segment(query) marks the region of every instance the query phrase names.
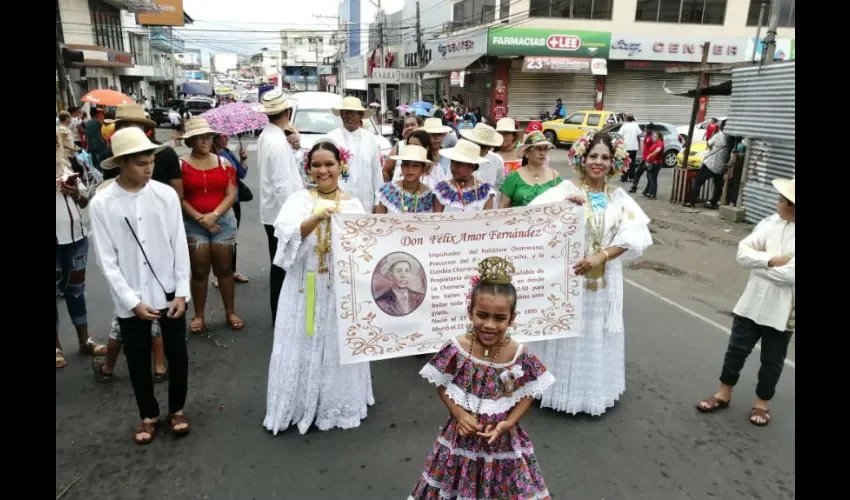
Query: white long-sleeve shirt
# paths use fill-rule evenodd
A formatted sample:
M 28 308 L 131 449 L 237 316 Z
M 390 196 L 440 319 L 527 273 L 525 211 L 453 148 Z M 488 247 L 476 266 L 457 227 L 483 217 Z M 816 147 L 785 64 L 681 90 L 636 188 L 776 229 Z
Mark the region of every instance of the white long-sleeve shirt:
M 340 188 L 347 193 L 359 199 L 366 210 L 371 212 L 371 207 L 375 206 L 376 201 L 375 194 L 384 183 L 380 148 L 375 135 L 365 130 L 361 129 L 351 132 L 344 128 L 339 128 L 328 133 L 328 137 L 340 144 L 351 152 L 353 157 L 349 166 L 349 180 L 340 179 Z
M 305 188 L 304 183 L 300 170 L 300 160 L 303 156 L 291 147 L 283 130 L 279 126 L 269 123 L 265 127 L 258 140 L 257 153 L 259 165 L 259 200 L 260 220 L 263 225 L 273 225 L 283 205 L 292 194 Z
M 485 157 L 487 162 L 480 164 L 478 169 L 472 174 L 480 181 L 489 184 L 494 190 L 496 194 L 494 198 L 494 207 L 498 207 L 501 186 L 505 180 L 504 165 L 503 159 L 497 154 L 493 152 L 488 152 Z M 451 172 L 447 177 L 451 178 Z
M 620 134 L 623 138 L 626 151 L 635 151 L 639 150 L 639 142 L 638 138 L 641 133 L 639 125 L 634 122 L 625 122 L 620 129 Z
M 87 213 L 87 209 L 81 208 L 73 198 L 57 190 L 55 198 L 56 232 L 56 238 L 57 244 L 63 245 L 76 242 L 87 236 L 90 231 L 89 224 L 89 217 Z M 76 183 L 78 189 L 81 195 L 89 197 L 90 193 L 87 190 L 85 185 L 78 177 Z M 70 168 L 64 167 L 61 178 L 64 182 L 74 173 Z
M 737 262 L 751 270 L 747 285 L 733 311 L 737 315 L 751 319 L 758 324 L 782 331 L 793 329 L 788 323 L 794 305 L 795 283 L 795 223 L 782 220 L 778 214 L 774 214 L 758 224 L 751 234 L 738 243 Z M 768 267 L 770 259 L 777 256 L 791 256 L 790 262 L 784 266 Z
M 190 297 L 190 261 L 180 201 L 175 190 L 170 186 L 157 182 L 149 182 L 139 192 L 133 193 L 124 190 L 116 182 L 105 188 L 92 200 L 90 210 L 93 237 L 100 268 L 109 285 L 117 316 L 125 318 L 134 316 L 133 309 L 141 302 L 160 310 L 168 308 L 171 304 L 166 300 L 165 291 L 174 292 L 176 297 Z M 130 222 L 150 261 L 151 270 L 124 217 Z

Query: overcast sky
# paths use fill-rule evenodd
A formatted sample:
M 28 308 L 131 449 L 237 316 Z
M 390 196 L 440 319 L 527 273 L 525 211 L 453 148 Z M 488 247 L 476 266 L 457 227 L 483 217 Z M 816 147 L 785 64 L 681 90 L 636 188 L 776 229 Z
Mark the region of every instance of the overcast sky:
M 183 0 L 184 9 L 196 22 L 178 30 L 179 36 L 185 40 L 187 47 L 201 49 L 203 65 L 209 64 L 209 53 L 255 54 L 265 47 L 271 50 L 280 50 L 280 29 L 305 29 L 329 31 L 337 27 L 336 19 L 316 19 L 314 15 L 329 16 L 338 16 L 340 0 L 194 0 Z M 367 38 L 365 33 L 377 10 L 368 0 L 361 0 L 361 19 L 364 42 Z M 388 14 L 403 8 L 404 0 L 383 0 L 383 7 Z

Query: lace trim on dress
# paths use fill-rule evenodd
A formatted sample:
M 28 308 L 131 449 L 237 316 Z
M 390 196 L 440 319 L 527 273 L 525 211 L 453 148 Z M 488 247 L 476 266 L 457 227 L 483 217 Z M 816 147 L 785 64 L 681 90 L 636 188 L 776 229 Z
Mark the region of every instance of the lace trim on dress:
M 431 478 L 427 473 L 423 473 L 422 476 L 423 480 L 431 487 L 439 490 L 439 497 L 443 499 L 462 500 L 502 500 L 504 499 L 490 498 L 481 498 L 463 497 L 459 495 L 460 491 L 454 491 L 450 490 L 446 491 L 442 489 L 442 485 L 437 481 Z M 530 497 L 511 499 L 514 500 L 543 500 L 551 497 L 547 489 Z M 409 496 L 407 500 L 415 500 L 413 496 Z
M 521 447 L 511 452 L 490 453 L 480 452 L 473 452 L 459 447 L 455 447 L 446 439 L 441 436 L 436 440 L 447 449 L 451 455 L 458 455 L 473 460 L 482 459 L 487 462 L 499 460 L 520 459 L 526 456 L 535 454 L 533 448 L 527 447 Z

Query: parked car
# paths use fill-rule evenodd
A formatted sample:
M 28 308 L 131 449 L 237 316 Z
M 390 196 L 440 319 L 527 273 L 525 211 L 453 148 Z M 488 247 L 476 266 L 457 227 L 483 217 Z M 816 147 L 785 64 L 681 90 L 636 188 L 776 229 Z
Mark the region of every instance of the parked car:
M 689 153 L 688 168 L 698 168 L 701 166 L 702 160 L 709 150 L 707 142 L 703 141 L 692 145 Z M 684 151 L 681 151 L 677 156 L 677 165 L 682 167 L 683 161 L 683 155 Z
M 705 141 L 706 129 L 711 120 L 709 119 L 702 122 L 695 124 L 693 135 L 694 135 L 692 144 L 693 144 Z M 678 135 L 683 138 L 682 142 L 687 141 L 688 125 L 685 125 L 676 127 Z M 726 117 L 716 117 L 719 123 L 726 119 Z
M 342 105 L 342 99 L 341 95 L 325 92 L 307 91 L 292 94 L 291 98 L 295 103 L 292 119 L 292 123 L 301 136 L 301 147 L 305 154 L 311 149 L 316 140 L 333 130 L 343 126 L 341 118 L 333 114 L 332 108 Z M 374 117 L 364 119 L 365 124 L 363 128 L 378 136 L 378 143 L 381 151 L 382 159 L 388 156 L 392 147 L 388 137 L 383 136 L 380 126 L 375 122 Z
M 661 131 L 664 136 L 665 149 L 664 147 L 663 167 L 670 168 L 676 166 L 677 156 L 684 147 L 677 133 L 677 129 L 674 125 L 663 122 L 651 122 L 656 129 Z M 636 121 L 642 132 L 639 138 L 639 149 L 637 155 L 638 160 L 642 157 L 643 141 L 645 134 L 646 125 L 650 122 L 646 121 Z M 601 130 L 605 132 L 618 132 L 624 123 L 616 123 L 607 126 Z
M 170 124 L 169 114 L 169 110 L 173 109 L 179 112 L 185 104 L 185 100 L 180 99 L 170 100 L 165 106 L 152 108 L 150 112 L 150 119 L 157 122 L 157 126 L 167 125 Z
M 549 142 L 557 146 L 562 143 L 566 145 L 572 144 L 587 132 L 600 130 L 609 125 L 624 121 L 625 114 L 600 110 L 590 110 L 588 111 L 578 111 L 570 114 L 566 118 L 546 121 L 542 123 L 543 132 Z

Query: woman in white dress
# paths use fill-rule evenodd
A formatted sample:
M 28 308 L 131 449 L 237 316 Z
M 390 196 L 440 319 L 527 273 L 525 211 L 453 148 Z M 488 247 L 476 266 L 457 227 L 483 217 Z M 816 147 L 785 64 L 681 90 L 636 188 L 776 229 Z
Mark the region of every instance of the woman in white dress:
M 575 338 L 537 342 L 529 345 L 556 377 L 556 383 L 543 394 L 541 406 L 573 414 L 586 412 L 597 417 L 614 405 L 625 390 L 624 330 L 623 311 L 623 261 L 639 257 L 653 243 L 648 228 L 649 218 L 624 189 L 608 184 L 608 180 L 620 173 L 629 160 L 622 139 L 618 134 L 590 133 L 572 145 L 569 156 L 580 178 L 551 188 L 533 200 L 530 205 L 538 205 L 568 200 L 586 207 L 586 238 L 585 257 L 574 266 L 574 273 L 585 276 L 585 285 L 580 336 Z
M 278 305 L 278 317 L 291 318 L 286 322 L 278 322 L 275 327 L 274 342 L 269 369 L 265 428 L 276 434 L 294 424 L 303 435 L 314 422 L 321 431 L 337 427 L 345 429 L 357 427 L 367 415 L 367 405 L 374 404 L 369 363 L 340 365 L 338 351 L 338 333 L 333 280 L 334 265 L 330 254 L 331 244 L 330 216 L 334 213 L 366 213 L 358 199 L 340 190 L 340 180 L 346 176 L 350 153 L 327 139 L 320 139 L 306 157 L 305 169 L 316 185 L 315 189 L 297 191 L 286 201 L 274 223 L 275 234 L 279 242 L 274 264 L 286 270 L 287 277 L 283 284 Z
M 480 148 L 477 144 L 462 138 L 454 148 L 442 150 L 442 155 L 450 160 L 450 170 L 452 179 L 441 182 L 435 187 L 436 203 L 445 212 L 454 212 L 490 210 L 494 208 L 496 191 L 491 185 L 478 179 L 474 174 L 482 163 L 488 161 L 480 153 Z

